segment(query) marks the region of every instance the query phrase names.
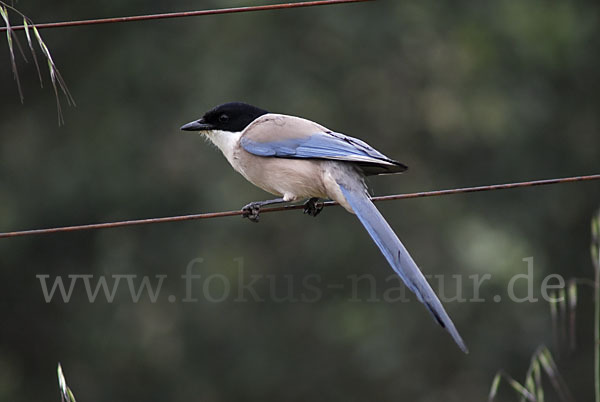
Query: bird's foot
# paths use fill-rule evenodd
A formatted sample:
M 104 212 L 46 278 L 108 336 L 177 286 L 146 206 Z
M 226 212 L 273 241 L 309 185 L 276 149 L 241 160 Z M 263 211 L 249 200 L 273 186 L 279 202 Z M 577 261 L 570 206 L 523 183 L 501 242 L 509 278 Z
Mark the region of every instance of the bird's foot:
M 322 211 L 323 207 L 323 203 L 319 202 L 319 198 L 313 197 L 306 201 L 304 205 L 304 211 L 303 209 L 304 214 L 307 214 L 313 217 L 315 217 Z
M 247 218 L 251 221 L 255 223 L 259 223 L 259 216 L 260 212 L 261 204 L 260 202 L 251 202 L 243 207 L 242 210 L 242 217 Z

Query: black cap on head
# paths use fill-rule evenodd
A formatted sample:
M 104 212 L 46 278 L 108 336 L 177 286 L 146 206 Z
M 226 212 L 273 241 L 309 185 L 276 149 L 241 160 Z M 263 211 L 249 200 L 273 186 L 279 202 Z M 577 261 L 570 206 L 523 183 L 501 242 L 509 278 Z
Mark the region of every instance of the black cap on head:
M 268 113 L 267 111 L 245 103 L 239 102 L 230 102 L 218 106 L 206 112 L 202 118 L 196 121 L 191 122 L 181 127 L 181 130 L 190 131 L 222 130 L 232 132 L 237 132 L 241 131 L 253 121 L 260 116 Z

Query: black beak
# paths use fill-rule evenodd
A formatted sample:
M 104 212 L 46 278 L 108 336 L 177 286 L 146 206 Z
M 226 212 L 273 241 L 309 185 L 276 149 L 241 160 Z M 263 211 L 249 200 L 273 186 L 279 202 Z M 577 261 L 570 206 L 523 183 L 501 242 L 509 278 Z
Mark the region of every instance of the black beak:
M 184 131 L 203 131 L 212 130 L 213 126 L 210 124 L 205 123 L 203 119 L 199 119 L 201 120 L 194 121 L 186 124 L 181 127 L 180 129 Z

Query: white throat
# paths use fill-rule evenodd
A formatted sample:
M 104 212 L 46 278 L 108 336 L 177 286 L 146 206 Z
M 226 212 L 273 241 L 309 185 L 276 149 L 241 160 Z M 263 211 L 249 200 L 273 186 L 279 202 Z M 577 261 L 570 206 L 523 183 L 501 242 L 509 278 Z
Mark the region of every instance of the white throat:
M 218 130 L 212 130 L 210 131 L 206 131 L 205 134 L 211 141 L 214 144 L 220 149 L 229 162 L 230 164 L 234 165 L 233 161 L 234 159 L 234 151 L 243 132 L 233 132 Z

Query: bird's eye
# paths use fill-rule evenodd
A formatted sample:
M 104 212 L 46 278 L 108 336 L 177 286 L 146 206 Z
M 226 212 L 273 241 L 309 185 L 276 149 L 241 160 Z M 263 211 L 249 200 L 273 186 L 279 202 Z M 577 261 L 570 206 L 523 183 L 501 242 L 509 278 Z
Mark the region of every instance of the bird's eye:
M 226 114 L 221 114 L 219 117 L 219 121 L 222 123 L 224 123 L 228 121 L 229 120 L 229 116 Z

